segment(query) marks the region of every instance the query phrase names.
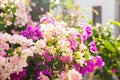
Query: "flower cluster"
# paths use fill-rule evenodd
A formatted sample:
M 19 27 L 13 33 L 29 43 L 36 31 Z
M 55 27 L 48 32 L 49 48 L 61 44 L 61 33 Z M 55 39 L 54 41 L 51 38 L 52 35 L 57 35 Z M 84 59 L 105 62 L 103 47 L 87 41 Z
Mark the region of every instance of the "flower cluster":
M 25 30 L 21 32 L 23 36 L 24 36 L 30 39 L 30 38 L 34 40 L 35 42 L 35 56 L 36 54 L 38 58 L 34 59 L 35 61 L 39 58 L 40 59 L 36 64 L 35 68 L 37 76 L 36 80 L 48 80 L 52 79 L 63 80 L 67 80 L 65 79 L 71 80 L 75 79 L 76 80 L 82 80 L 82 75 L 86 74 L 87 71 L 92 73 L 97 66 L 101 68 L 104 66 L 104 62 L 103 62 L 101 57 L 99 56 L 94 57 L 91 53 L 97 53 L 97 48 L 94 41 L 86 45 L 85 42 L 87 39 L 91 37 L 92 33 L 92 31 L 91 26 L 87 25 L 81 26 L 78 27 L 80 28 L 72 28 L 64 26 L 64 23 L 60 23 L 52 19 L 55 19 L 48 16 L 46 17 L 41 18 L 40 23 L 37 27 L 28 26 Z M 84 36 L 85 33 L 86 37 L 84 40 L 83 36 Z M 38 27 L 39 25 L 39 29 Z M 37 28 L 37 32 L 36 30 Z M 38 34 L 40 35 L 37 35 Z
M 28 12 L 24 3 L 22 0 L 0 0 L 0 12 L 1 10 L 0 17 L 0 80 L 24 80 L 22 79 L 29 80 L 82 80 L 82 78 L 86 73 L 87 72 L 93 72 L 95 68 L 95 67 L 99 67 L 100 69 L 104 66 L 104 62 L 103 62 L 101 57 L 97 55 L 97 48 L 95 44 L 94 40 L 90 40 L 90 42 L 87 41 L 89 38 L 92 39 L 92 28 L 90 25 L 84 24 L 81 25 L 76 28 L 73 28 L 67 27 L 66 23 L 62 22 L 58 22 L 52 17 L 48 15 L 41 18 L 39 23 L 37 24 L 28 24 L 29 20 Z M 26 25 L 27 23 L 27 27 L 25 27 Z
M 8 0 L 2 1 L 4 0 L 0 0 L 0 9 L 4 9 L 6 5 L 7 3 L 8 5 Z M 10 0 L 10 1 L 11 1 L 12 0 Z
M 2 31 L 10 32 L 8 31 L 11 29 L 23 28 L 21 27 L 25 26 L 26 26 L 26 25 L 29 21 L 30 20 L 29 15 L 29 13 L 26 7 L 24 2 L 21 0 L 0 0 L 0 12 L 1 10 L 0 15 L 0 23 L 1 21 L 0 26 L 1 24 L 0 29 Z M 8 29 L 6 28 L 9 28 L 9 30 Z
M 20 0 L 16 0 L 18 1 L 15 1 L 15 5 L 17 6 L 17 9 L 15 13 L 16 19 L 14 23 L 14 25 L 20 27 L 25 26 L 26 22 L 27 24 L 29 20 L 27 19 L 29 19 L 28 12 L 26 8 L 25 3 Z M 22 12 L 22 13 L 21 14 L 21 12 Z
M 25 31 L 24 29 L 21 33 L 21 35 L 22 35 L 27 38 L 29 39 L 38 40 L 42 37 L 42 32 L 40 30 L 40 26 L 33 27 L 33 25 L 28 25 Z
M 92 37 L 92 26 L 88 25 L 86 26 L 83 24 L 82 24 L 79 26 L 85 30 L 83 30 L 84 32 L 82 34 L 81 39 L 84 41 L 86 41 L 88 37 L 89 38 L 91 35 Z
M 26 76 L 26 69 L 22 69 L 24 70 L 21 72 L 20 71 L 18 75 L 17 73 L 12 73 L 10 76 L 10 80 L 21 80 L 25 78 Z
M 33 56 L 34 50 L 34 48 L 30 45 L 33 45 L 33 43 L 31 39 L 28 39 L 22 36 L 18 35 L 12 35 L 5 33 L 0 33 L 1 37 L 0 35 L 0 62 L 1 60 L 0 65 L 0 79 L 10 79 L 10 75 L 13 73 L 17 73 L 23 71 L 23 68 L 28 66 L 27 62 L 27 58 L 30 56 Z
M 45 16 L 40 19 L 40 23 L 50 23 L 55 24 L 55 20 L 56 22 L 55 18 L 54 18 L 48 14 L 48 16 Z
M 82 75 L 84 75 L 88 72 L 93 72 L 96 66 L 97 67 L 102 68 L 104 66 L 104 62 L 103 62 L 101 57 L 99 56 L 97 56 L 91 59 L 86 62 L 85 67 L 81 67 L 81 71 L 80 71 Z M 78 67 L 77 66 L 77 68 L 78 68 Z

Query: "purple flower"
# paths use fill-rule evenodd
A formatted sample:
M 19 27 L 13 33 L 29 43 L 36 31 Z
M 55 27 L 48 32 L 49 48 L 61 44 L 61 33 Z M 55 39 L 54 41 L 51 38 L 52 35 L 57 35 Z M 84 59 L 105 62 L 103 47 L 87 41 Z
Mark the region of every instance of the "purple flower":
M 88 37 L 90 37 L 92 35 L 92 31 L 91 26 L 86 26 L 85 29 L 85 31 Z
M 97 53 L 97 48 L 94 41 L 93 40 L 90 44 L 90 51 L 94 53 Z
M 96 56 L 96 66 L 99 66 L 101 68 L 106 64 L 102 61 L 102 57 L 98 56 Z
M 48 17 L 46 15 L 44 18 L 43 16 L 40 20 L 40 23 L 43 23 L 47 21 L 48 19 Z
M 92 30 L 91 26 L 85 26 L 85 28 L 83 27 L 81 28 L 84 28 L 84 31 L 81 37 L 81 38 L 83 42 L 87 40 L 87 37 L 88 39 L 91 35 L 92 37 Z M 82 24 L 82 26 L 83 26 L 83 25 Z
M 85 33 L 83 33 L 81 37 L 81 38 L 83 42 L 87 40 L 87 34 Z
M 89 72 L 93 72 L 95 67 L 95 62 L 93 60 L 89 60 L 87 63 L 87 67 L 86 67 Z
M 85 72 L 93 72 L 95 68 L 96 64 L 95 64 L 94 60 L 90 60 L 85 63 L 87 63 L 86 66 L 81 68 L 80 71 L 81 74 L 84 75 L 87 73 Z
M 76 63 L 73 64 L 73 65 L 77 71 L 80 71 L 80 65 Z
M 49 62 L 52 60 L 52 56 L 50 55 L 48 51 L 44 51 L 44 54 L 43 52 L 42 57 L 44 57 L 48 63 Z
M 38 71 L 37 74 L 36 80 L 49 80 L 48 76 L 44 75 L 42 72 Z
M 52 75 L 52 71 L 48 68 L 46 69 L 41 71 L 44 75 L 49 76 L 51 77 Z
M 60 59 L 63 63 L 67 63 L 67 62 L 71 61 L 71 57 L 69 56 L 61 56 Z
M 77 47 L 77 42 L 74 38 L 70 38 L 72 39 L 69 39 L 71 49 L 74 51 Z
M 37 40 L 41 38 L 42 38 L 42 32 L 40 30 L 40 26 L 33 27 L 32 25 L 28 25 L 26 29 L 26 30 L 21 31 L 21 35 L 22 35 L 27 38 L 30 39 Z
M 29 38 L 29 35 L 27 31 L 21 31 L 21 35 L 22 35 L 27 38 Z
M 54 18 L 49 15 L 45 16 L 40 19 L 40 23 L 50 23 L 55 24 L 56 21 L 55 18 Z
M 47 68 L 47 69 L 39 71 L 37 71 L 37 76 L 41 76 L 40 75 L 41 72 L 42 74 L 47 76 L 52 77 L 52 72 L 50 68 Z
M 22 69 L 24 70 L 21 72 L 18 73 L 20 74 L 14 73 L 13 72 L 10 76 L 10 80 L 21 80 L 26 77 L 26 69 Z
M 33 38 L 32 36 L 33 40 L 37 40 L 41 38 L 42 36 L 42 32 L 41 34 L 40 27 L 38 26 L 34 28 L 33 33 Z
M 87 69 L 88 68 L 85 67 L 81 68 L 80 72 L 83 76 L 84 75 L 87 73 Z
M 47 63 L 48 61 L 49 63 L 52 59 L 52 56 L 48 56 L 50 55 L 46 56 Z

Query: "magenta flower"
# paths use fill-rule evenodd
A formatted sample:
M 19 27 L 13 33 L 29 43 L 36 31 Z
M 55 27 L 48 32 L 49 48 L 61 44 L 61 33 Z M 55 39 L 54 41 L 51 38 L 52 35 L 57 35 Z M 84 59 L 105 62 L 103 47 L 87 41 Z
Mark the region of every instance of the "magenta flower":
M 42 55 L 43 59 L 44 57 L 46 61 L 49 62 L 52 60 L 52 56 L 50 55 L 48 51 L 44 51 L 44 53 Z
M 81 37 L 81 38 L 83 42 L 87 40 L 87 37 L 88 39 L 91 35 L 92 37 L 92 27 L 90 26 L 86 26 L 82 25 L 83 27 L 81 28 L 84 28 L 84 31 Z
M 24 70 L 21 72 L 20 71 L 18 75 L 17 73 L 12 73 L 10 76 L 10 80 L 24 80 L 22 79 L 26 77 L 26 69 L 22 69 Z
M 41 38 L 42 38 L 42 32 L 40 30 L 40 26 L 33 27 L 32 25 L 28 25 L 26 29 L 27 30 L 22 31 L 21 34 L 22 35 L 27 38 L 29 39 L 38 40 Z
M 87 69 L 88 68 L 85 67 L 81 68 L 80 72 L 83 76 L 84 75 L 87 73 Z
M 47 21 L 48 19 L 48 17 L 46 15 L 44 18 L 43 16 L 40 20 L 40 23 L 43 23 Z
M 114 68 L 110 71 L 112 71 L 112 73 L 116 73 L 118 71 Z
M 69 39 L 71 49 L 74 51 L 77 47 L 77 42 L 74 38 L 70 38 L 72 39 Z
M 49 15 L 47 16 L 45 16 L 40 19 L 40 23 L 50 23 L 55 24 L 56 21 L 55 18 L 54 18 Z
M 95 67 L 96 66 L 94 61 L 93 60 L 89 60 L 87 63 L 87 67 L 86 67 L 89 72 L 93 72 Z
M 48 78 L 49 77 L 45 75 L 41 72 L 37 72 L 37 75 L 36 80 L 51 80 Z
M 41 73 L 46 76 L 52 77 L 52 73 L 51 69 L 47 68 L 47 69 L 41 71 L 37 71 L 37 80 L 42 80 L 38 78 L 42 75 L 40 75 Z
M 43 74 L 51 77 L 52 75 L 52 71 L 48 68 L 46 69 L 41 71 Z
M 94 53 L 97 53 L 97 48 L 94 41 L 93 40 L 90 44 L 90 51 Z
M 85 31 L 88 37 L 90 37 L 92 34 L 92 30 L 91 26 L 86 26 L 85 29 Z
M 73 65 L 77 71 L 81 71 L 79 70 L 81 69 L 79 64 L 75 63 Z
M 70 56 L 62 56 L 61 55 L 60 60 L 62 60 L 63 64 L 64 63 L 71 61 L 71 60 Z
M 81 37 L 81 38 L 83 42 L 87 40 L 87 34 L 85 33 L 83 33 Z
M 96 56 L 95 60 L 96 58 L 96 66 L 99 66 L 101 68 L 106 64 L 102 61 L 102 57 L 98 56 Z

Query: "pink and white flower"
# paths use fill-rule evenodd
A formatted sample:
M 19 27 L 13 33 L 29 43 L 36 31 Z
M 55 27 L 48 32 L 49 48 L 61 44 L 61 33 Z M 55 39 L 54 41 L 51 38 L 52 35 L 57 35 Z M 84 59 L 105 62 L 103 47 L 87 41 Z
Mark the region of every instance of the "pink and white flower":
M 79 72 L 74 69 L 70 70 L 69 69 L 67 76 L 68 74 L 68 80 L 82 80 L 82 76 Z

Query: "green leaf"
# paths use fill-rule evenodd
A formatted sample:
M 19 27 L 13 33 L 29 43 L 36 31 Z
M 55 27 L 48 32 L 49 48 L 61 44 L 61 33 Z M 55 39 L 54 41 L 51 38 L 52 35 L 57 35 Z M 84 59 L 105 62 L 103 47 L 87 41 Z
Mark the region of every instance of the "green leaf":
M 2 20 L 0 20 L 0 24 L 4 24 L 4 21 Z
M 4 19 L 3 21 L 4 18 L 0 16 L 0 25 L 3 24 L 4 24 Z
M 6 51 L 9 56 L 14 56 L 14 49 L 10 49 Z
M 88 60 L 89 60 L 90 52 L 88 50 L 85 55 L 85 59 Z
M 79 42 L 81 41 L 81 38 L 79 38 L 75 39 Z
M 21 46 L 19 45 L 21 44 L 13 44 L 13 49 L 15 49 Z
M 0 24 L 0 31 L 4 31 L 5 29 L 5 25 L 4 24 Z
M 12 12 L 15 13 L 17 9 L 17 7 L 13 7 L 15 8 L 11 8 Z
M 48 46 L 53 46 L 52 41 L 50 40 L 48 40 L 47 43 Z
M 66 9 L 70 9 L 74 7 L 74 5 L 73 0 L 62 0 L 60 1 L 64 4 L 63 5 Z
M 93 20 L 89 20 L 88 22 L 91 26 L 93 24 Z
M 114 48 L 110 42 L 106 41 L 105 40 L 104 45 L 108 50 L 109 50 L 113 52 L 115 52 Z
M 58 43 L 57 39 L 53 38 L 52 38 L 48 40 L 47 43 L 48 46 L 53 46 L 57 47 Z
M 53 2 L 51 2 L 50 5 L 50 9 L 55 9 L 53 8 L 58 6 Z
M 74 56 L 76 59 L 80 59 L 80 57 L 79 52 L 74 52 Z
M 120 22 L 111 20 L 109 22 L 112 24 L 114 24 L 118 26 L 119 28 L 120 26 Z
M 45 70 L 46 68 L 46 66 L 42 65 L 40 65 L 38 69 L 39 70 Z
M 61 69 L 62 65 L 63 65 L 62 61 L 58 60 L 56 60 L 54 65 L 57 70 Z

